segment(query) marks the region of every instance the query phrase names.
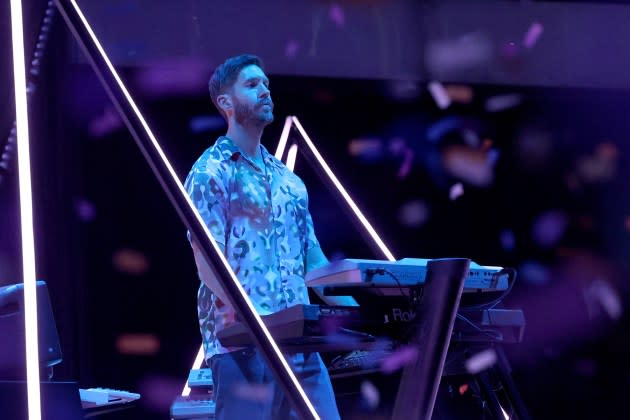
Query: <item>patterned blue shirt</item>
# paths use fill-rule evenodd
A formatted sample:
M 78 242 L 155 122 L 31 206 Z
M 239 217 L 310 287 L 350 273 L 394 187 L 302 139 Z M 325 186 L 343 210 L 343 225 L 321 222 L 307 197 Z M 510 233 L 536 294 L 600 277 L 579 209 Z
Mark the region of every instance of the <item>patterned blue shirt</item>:
M 240 151 L 237 145 L 229 138 L 222 136 L 202 154 L 193 166 L 185 182 L 185 188 L 250 299 L 261 307 L 273 312 L 301 303 L 308 303 L 308 295 L 304 280 L 307 253 L 311 248 L 319 247 L 308 208 L 308 198 L 306 188 L 302 180 L 260 145 L 264 166 L 260 168 Z M 202 282 L 198 294 L 198 315 L 207 360 L 214 354 L 226 351 L 217 340 L 216 333 L 235 320 L 235 313 L 231 306 L 223 304 Z

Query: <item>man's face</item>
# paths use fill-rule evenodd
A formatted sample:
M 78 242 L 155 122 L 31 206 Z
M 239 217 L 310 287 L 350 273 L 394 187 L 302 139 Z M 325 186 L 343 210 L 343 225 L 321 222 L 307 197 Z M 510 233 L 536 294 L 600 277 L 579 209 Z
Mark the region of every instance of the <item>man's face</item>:
M 273 121 L 273 102 L 271 98 L 269 87 L 269 81 L 261 68 L 255 65 L 250 65 L 242 69 L 232 88 L 232 98 L 234 109 L 235 120 L 240 124 L 244 125 L 265 126 Z

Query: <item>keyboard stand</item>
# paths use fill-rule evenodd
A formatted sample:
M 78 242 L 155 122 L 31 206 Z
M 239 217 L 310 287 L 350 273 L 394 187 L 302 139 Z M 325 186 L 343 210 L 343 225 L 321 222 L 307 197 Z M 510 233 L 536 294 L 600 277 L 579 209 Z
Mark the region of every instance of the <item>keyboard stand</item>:
M 507 413 L 510 419 L 521 420 L 530 420 L 529 414 L 526 408 L 510 374 L 511 368 L 501 345 L 493 345 L 497 358 L 495 365 L 488 369 L 473 376 L 476 387 L 474 390 L 481 398 L 484 410 L 486 407 L 495 420 L 502 420 L 506 418 L 503 413 L 503 409 Z M 499 394 L 497 393 L 501 391 L 506 396 L 499 401 Z
M 469 270 L 470 259 L 461 258 L 430 260 L 425 285 L 420 299 L 415 302 L 416 314 L 414 336 L 409 343 L 418 349 L 418 358 L 404 367 L 393 411 L 393 420 L 429 420 L 432 414 L 451 336 L 466 276 Z

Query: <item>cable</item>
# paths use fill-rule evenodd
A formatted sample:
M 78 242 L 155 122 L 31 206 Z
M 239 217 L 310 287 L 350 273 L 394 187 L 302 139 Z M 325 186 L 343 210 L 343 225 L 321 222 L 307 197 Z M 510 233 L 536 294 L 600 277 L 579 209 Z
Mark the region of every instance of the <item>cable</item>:
M 384 275 L 386 274 L 393 278 L 396 283 L 397 284 L 402 296 L 406 295 L 404 291 L 401 283 L 399 279 L 390 271 L 386 269 L 382 268 L 367 268 L 366 271 L 366 277 L 367 283 L 371 281 L 373 276 L 378 274 L 379 275 Z M 408 293 L 407 295 L 409 307 L 410 310 L 413 310 L 413 301 L 411 297 L 411 293 Z M 423 294 L 423 288 L 422 292 L 418 299 L 421 299 Z
M 491 309 L 503 300 L 511 291 L 515 283 L 516 279 L 516 270 L 512 268 L 504 268 L 494 275 L 498 276 L 508 273 L 508 287 L 502 292 L 500 296 L 496 298 L 489 302 L 476 305 L 461 305 L 460 307 L 467 310 L 472 309 L 476 310 Z
M 484 329 L 477 325 L 459 312 L 456 315 L 458 319 L 460 319 L 468 324 L 480 333 L 486 335 L 492 339 L 499 341 L 503 341 L 503 334 L 499 331 L 488 329 Z
M 36 90 L 42 62 L 48 42 L 50 32 L 56 10 L 54 1 L 48 0 L 42 24 L 40 28 L 27 77 L 27 99 L 31 98 Z M 14 119 L 13 124 L 6 142 L 0 153 L 0 188 L 8 177 L 8 174 L 12 168 L 17 148 L 16 145 L 16 122 Z

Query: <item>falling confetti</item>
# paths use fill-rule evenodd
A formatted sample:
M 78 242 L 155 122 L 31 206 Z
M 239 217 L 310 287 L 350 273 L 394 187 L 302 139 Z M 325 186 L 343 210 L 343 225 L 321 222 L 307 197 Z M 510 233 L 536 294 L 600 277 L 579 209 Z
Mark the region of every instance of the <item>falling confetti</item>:
M 500 235 L 500 240 L 501 248 L 506 251 L 512 251 L 515 249 L 516 245 L 516 240 L 514 234 L 512 230 L 503 230 Z
M 488 152 L 481 150 L 470 148 L 466 146 L 455 145 L 449 147 L 444 150 L 443 161 L 445 169 L 453 176 L 461 179 L 473 185 L 481 187 L 487 186 L 492 183 L 494 177 L 493 170 L 493 160 L 489 158 Z
M 440 109 L 444 109 L 448 108 L 451 104 L 451 98 L 442 84 L 436 81 L 433 81 L 428 84 L 428 89 L 434 100 L 436 104 Z
M 398 349 L 386 357 L 381 361 L 381 371 L 384 373 L 391 373 L 398 370 L 402 368 L 406 365 L 416 360 L 418 356 L 418 350 L 416 347 L 408 346 L 403 346 Z
M 450 188 L 449 195 L 450 200 L 453 201 L 464 194 L 464 188 L 462 184 L 463 183 L 456 183 Z
M 544 31 L 543 25 L 538 22 L 533 22 L 528 29 L 524 37 L 523 42 L 523 46 L 528 49 L 532 49 L 543 33 Z
M 74 203 L 74 208 L 76 213 L 78 217 L 81 221 L 88 222 L 93 221 L 96 217 L 96 209 L 93 203 L 86 199 L 77 199 Z
M 444 87 L 451 101 L 459 103 L 466 104 L 470 103 L 473 99 L 473 90 L 471 87 L 463 85 L 449 85 Z
M 528 261 L 523 263 L 522 263 L 518 269 L 519 277 L 522 281 L 532 284 L 538 285 L 542 285 L 548 283 L 550 278 L 550 273 L 548 268 L 544 265 L 538 262 L 534 261 Z
M 622 304 L 619 295 L 608 282 L 601 279 L 597 279 L 590 284 L 585 290 L 585 298 L 588 306 L 592 307 L 595 302 L 599 304 L 610 318 L 617 321 L 621 316 L 623 312 Z
M 342 7 L 337 4 L 333 4 L 330 6 L 329 13 L 329 17 L 331 21 L 335 23 L 338 27 L 343 27 L 345 23 L 345 15 L 343 10 Z
M 110 105 L 102 112 L 104 113 L 91 120 L 88 125 L 88 133 L 95 138 L 101 138 L 122 128 L 123 127 L 123 123 L 118 113 Z
M 121 272 L 133 275 L 142 275 L 148 271 L 150 264 L 148 258 L 140 252 L 132 249 L 123 248 L 115 252 L 113 256 L 112 261 L 114 268 Z
M 361 395 L 363 400 L 366 404 L 368 408 L 372 410 L 378 407 L 380 399 L 380 394 L 378 390 L 374 384 L 369 381 L 365 380 L 361 384 L 360 389 Z
M 148 356 L 156 354 L 160 348 L 160 340 L 153 334 L 129 334 L 121 334 L 116 340 L 116 349 L 120 354 Z
M 421 200 L 413 200 L 403 205 L 399 210 L 398 215 L 398 219 L 401 224 L 408 227 L 419 227 L 425 223 L 428 219 L 430 214 L 430 210 L 427 204 Z
M 568 225 L 568 218 L 565 212 L 560 210 L 552 210 L 540 214 L 534 221 L 532 229 L 532 234 L 534 242 L 538 245 L 544 248 L 548 248 L 558 244 L 564 235 Z
M 488 98 L 485 102 L 485 110 L 492 113 L 497 112 L 503 111 L 508 109 L 513 108 L 521 104 L 523 100 L 522 95 L 516 94 L 508 94 L 504 95 L 499 95 Z
M 285 49 L 285 56 L 288 58 L 295 58 L 299 50 L 299 45 L 298 41 L 294 40 L 289 40 L 291 41 L 288 41 L 286 46 Z
M 383 144 L 382 140 L 375 138 L 362 138 L 358 139 L 352 139 L 348 144 L 348 153 L 352 156 L 363 159 L 367 160 L 371 160 L 376 159 L 382 156 L 383 152 Z
M 497 357 L 496 352 L 492 349 L 487 349 L 475 354 L 465 361 L 465 367 L 467 372 L 474 375 L 483 371 L 493 366 L 497 361 Z

